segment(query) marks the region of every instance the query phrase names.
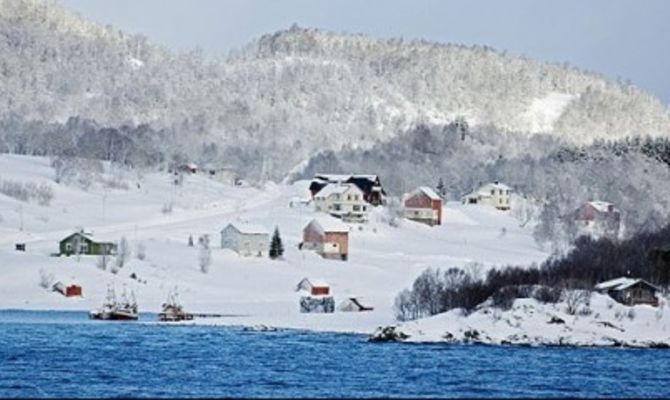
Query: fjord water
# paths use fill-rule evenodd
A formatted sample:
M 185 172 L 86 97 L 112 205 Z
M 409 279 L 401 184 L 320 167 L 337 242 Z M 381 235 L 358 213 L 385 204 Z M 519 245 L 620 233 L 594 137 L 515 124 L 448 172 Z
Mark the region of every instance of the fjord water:
M 567 397 L 670 397 L 669 373 L 670 351 L 647 349 L 543 348 L 367 343 L 364 336 L 293 331 L 257 332 L 234 328 L 193 326 L 168 326 L 155 323 L 127 323 L 88 321 L 86 313 L 55 312 L 0 311 L 0 397 L 156 397 L 185 396 L 302 397 L 444 396 L 487 397 Z

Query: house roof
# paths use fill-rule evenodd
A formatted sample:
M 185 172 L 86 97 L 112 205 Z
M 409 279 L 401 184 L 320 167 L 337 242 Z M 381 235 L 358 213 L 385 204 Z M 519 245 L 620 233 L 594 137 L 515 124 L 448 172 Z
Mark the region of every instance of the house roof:
M 322 188 L 318 193 L 317 191 L 317 196 L 322 197 L 328 197 L 334 194 L 343 194 L 347 191 L 353 188 L 360 191 L 356 185 L 350 184 L 328 184 Z
M 302 286 L 303 282 L 307 283 L 308 284 L 312 287 L 328 287 L 330 286 L 325 280 L 317 278 L 306 278 L 308 277 L 304 278 L 298 283 L 298 287 Z
M 422 186 L 413 192 L 414 193 L 422 192 L 432 200 L 441 200 L 441 197 L 431 188 L 426 186 Z
M 343 223 L 339 220 L 335 218 L 330 217 L 313 218 L 308 225 L 315 225 L 324 232 L 349 232 L 350 229 L 349 226 Z
M 89 232 L 84 232 L 76 231 L 60 240 L 61 242 L 69 239 L 76 235 L 80 235 L 89 240 L 96 243 L 114 243 L 121 239 L 120 238 L 109 234 L 99 233 L 98 234 Z
M 269 234 L 269 231 L 263 226 L 237 222 L 232 222 L 225 226 L 222 231 L 231 226 L 239 232 L 243 234 Z
M 504 184 L 497 181 L 489 183 L 487 183 L 480 187 L 480 190 L 492 188 L 506 190 L 510 190 L 512 189 L 508 186 Z
M 596 290 L 612 290 L 617 291 L 624 290 L 641 282 L 655 289 L 655 290 L 659 290 L 659 288 L 652 284 L 642 279 L 638 279 L 625 277 L 622 277 L 599 283 L 595 287 Z
M 608 212 L 609 210 L 609 206 L 614 207 L 612 203 L 601 201 L 595 200 L 597 201 L 591 201 L 587 203 L 590 205 L 600 212 Z

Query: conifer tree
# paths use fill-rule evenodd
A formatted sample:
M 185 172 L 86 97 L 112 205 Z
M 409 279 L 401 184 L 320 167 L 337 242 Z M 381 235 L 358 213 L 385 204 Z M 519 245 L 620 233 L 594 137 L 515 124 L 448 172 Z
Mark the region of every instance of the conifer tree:
M 437 194 L 443 199 L 445 199 L 446 195 L 446 189 L 443 181 L 440 177 L 438 183 L 436 187 L 437 191 Z
M 271 259 L 276 259 L 282 257 L 284 250 L 283 245 L 278 228 L 276 226 L 271 240 L 269 255 Z

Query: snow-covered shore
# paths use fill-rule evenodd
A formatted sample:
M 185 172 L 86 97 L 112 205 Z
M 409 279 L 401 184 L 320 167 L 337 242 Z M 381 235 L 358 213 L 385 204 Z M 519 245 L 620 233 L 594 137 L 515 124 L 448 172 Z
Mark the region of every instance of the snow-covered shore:
M 670 348 L 670 313 L 667 309 L 667 300 L 662 300 L 660 307 L 641 305 L 630 307 L 617 303 L 608 296 L 595 293 L 591 298 L 588 306 L 584 306 L 574 315 L 567 314 L 567 305 L 562 302 L 554 304 L 544 304 L 532 299 L 517 299 L 508 311 L 486 305 L 467 315 L 460 309 L 431 317 L 376 330 L 372 338 L 378 340 L 394 340 L 419 343 L 477 343 L 498 345 L 549 346 L 601 346 Z

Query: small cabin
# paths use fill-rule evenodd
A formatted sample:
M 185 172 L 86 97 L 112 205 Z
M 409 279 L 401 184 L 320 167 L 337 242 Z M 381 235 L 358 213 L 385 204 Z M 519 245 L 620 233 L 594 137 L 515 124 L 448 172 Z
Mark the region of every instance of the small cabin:
M 357 297 L 348 297 L 338 305 L 338 310 L 344 312 L 360 312 L 373 311 L 374 307 L 365 304 L 361 298 Z
M 66 285 L 60 281 L 56 281 L 52 286 L 52 291 L 60 293 L 66 297 L 82 297 L 82 288 L 80 285 L 72 283 L 73 284 Z
M 263 227 L 253 225 L 244 223 L 229 223 L 221 232 L 221 248 L 226 249 L 230 249 L 242 256 L 254 256 L 263 257 L 268 255 L 269 250 L 270 238 L 269 231 Z
M 405 218 L 432 226 L 437 225 L 441 225 L 442 217 L 443 202 L 441 197 L 435 193 L 435 191 L 428 187 L 422 186 L 405 196 L 404 205 L 404 214 Z
M 66 237 L 59 242 L 60 255 L 70 256 L 73 255 L 114 255 L 117 251 L 117 244 L 113 242 L 96 241 L 92 235 L 81 231 L 80 232 L 76 232 Z
M 349 227 L 345 224 L 334 218 L 323 218 L 321 219 L 314 219 L 303 229 L 303 240 L 301 248 L 310 250 L 314 250 L 324 258 L 335 259 L 340 259 L 344 261 L 348 260 Z
M 68 297 L 81 297 L 82 295 L 82 287 L 76 284 L 72 284 L 65 287 L 65 296 Z
M 324 281 L 319 279 L 309 278 L 304 278 L 297 284 L 296 291 L 308 293 L 313 296 L 326 296 L 330 294 L 330 288 L 329 284 Z
M 607 294 L 615 300 L 620 303 L 630 306 L 642 304 L 648 304 L 656 307 L 659 303 L 657 295 L 660 291 L 658 287 L 642 279 L 636 279 L 625 277 L 614 279 L 600 283 L 595 286 L 595 290 L 603 294 Z

